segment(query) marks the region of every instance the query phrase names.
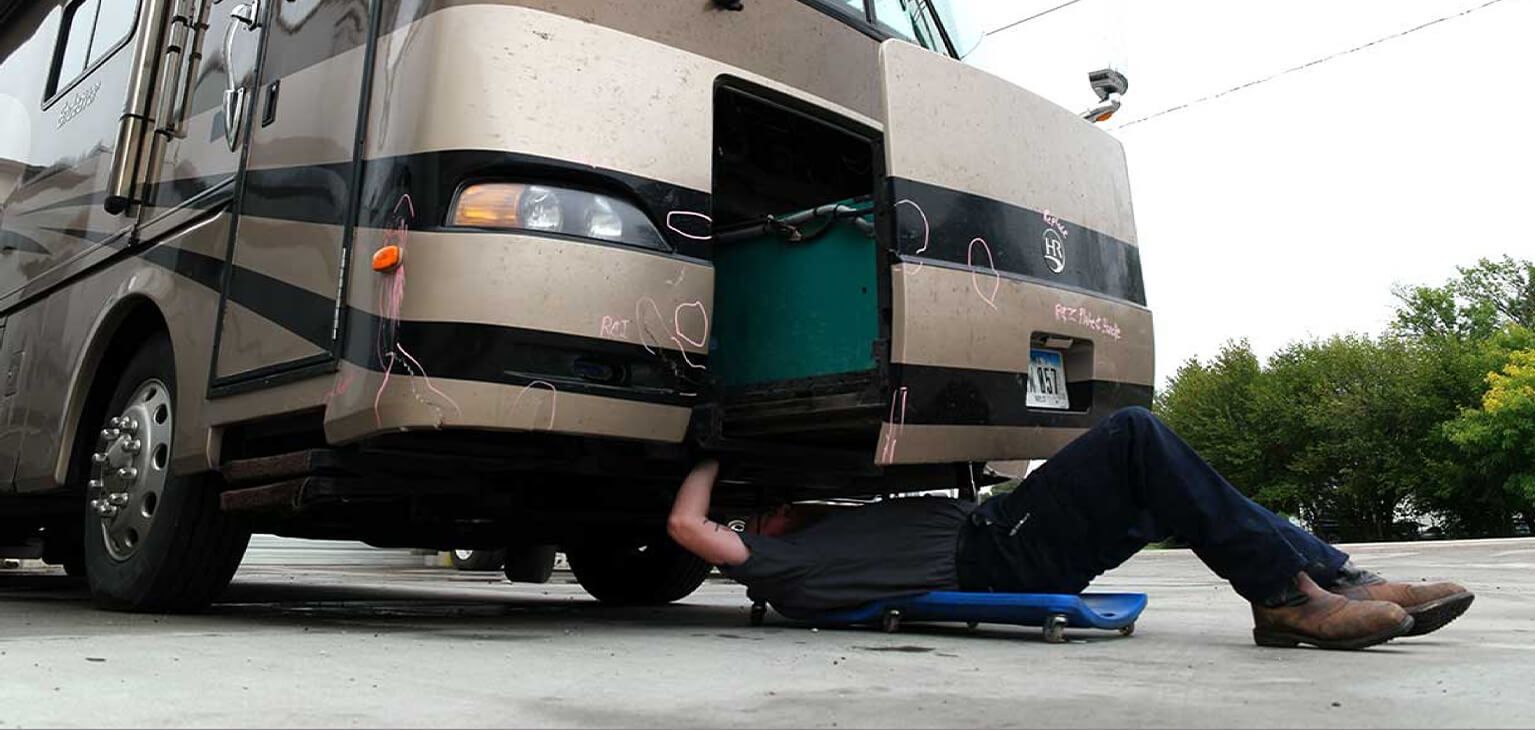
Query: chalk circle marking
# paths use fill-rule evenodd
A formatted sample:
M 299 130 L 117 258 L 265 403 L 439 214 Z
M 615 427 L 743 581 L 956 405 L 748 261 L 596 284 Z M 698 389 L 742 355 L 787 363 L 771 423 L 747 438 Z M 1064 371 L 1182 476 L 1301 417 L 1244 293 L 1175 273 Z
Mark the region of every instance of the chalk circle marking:
M 666 216 L 666 225 L 669 230 L 678 235 L 691 240 L 700 241 L 707 241 L 712 240 L 712 234 L 700 235 L 683 230 L 678 227 L 677 219 L 702 220 L 705 226 L 712 230 L 712 218 L 706 214 L 690 211 L 674 210 L 668 212 Z
M 894 207 L 898 208 L 902 205 L 910 205 L 917 213 L 921 219 L 923 227 L 922 244 L 918 249 L 909 255 L 920 256 L 928 249 L 930 241 L 930 225 L 925 212 L 919 204 L 909 199 L 903 199 L 896 202 Z M 919 261 L 906 274 L 911 275 L 917 273 L 923 268 L 924 263 Z M 896 246 L 899 250 L 899 241 Z
M 982 300 L 996 310 L 995 299 L 999 291 L 1001 278 L 995 267 L 992 252 L 985 239 L 977 237 L 971 241 L 967 250 L 967 264 L 970 268 L 971 278 L 973 287 Z M 978 243 L 986 256 L 986 265 L 991 277 L 991 285 L 989 294 L 984 291 L 976 275 L 975 252 Z

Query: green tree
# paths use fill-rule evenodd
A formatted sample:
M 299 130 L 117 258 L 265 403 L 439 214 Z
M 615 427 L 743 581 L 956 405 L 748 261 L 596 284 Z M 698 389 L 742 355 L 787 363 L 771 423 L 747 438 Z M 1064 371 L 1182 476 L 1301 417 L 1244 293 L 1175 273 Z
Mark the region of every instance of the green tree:
M 1504 324 L 1513 323 L 1527 329 L 1535 328 L 1535 262 L 1505 256 L 1500 260 L 1480 259 L 1475 266 L 1457 268 L 1460 277 L 1437 287 L 1421 286 L 1397 288 L 1394 293 L 1401 303 L 1397 309 L 1393 331 L 1410 337 L 1479 340 L 1490 339 Z
M 1396 290 L 1400 303 L 1392 332 L 1413 341 L 1427 364 L 1425 375 L 1433 385 L 1420 395 L 1448 424 L 1464 411 L 1478 409 L 1488 388 L 1488 375 L 1502 369 L 1535 325 L 1535 263 L 1506 256 L 1499 260 L 1482 259 L 1471 267 L 1458 267 L 1458 277 L 1438 287 L 1416 287 Z M 1527 511 L 1507 488 L 1509 466 L 1500 453 L 1491 452 L 1486 442 L 1473 440 L 1452 441 L 1453 428 L 1445 424 L 1437 438 L 1424 441 L 1427 480 L 1420 482 L 1412 502 L 1422 511 L 1438 516 L 1453 532 L 1469 535 L 1507 533 L 1513 513 Z
M 1466 409 L 1443 427 L 1446 437 L 1464 451 L 1463 468 L 1481 482 L 1478 497 L 1483 506 L 1481 519 L 1473 519 L 1468 527 L 1478 532 L 1503 533 L 1518 514 L 1529 524 L 1535 518 L 1535 440 L 1535 344 L 1528 330 L 1512 329 L 1502 338 L 1505 344 L 1524 344 L 1525 348 L 1509 350 L 1504 366 L 1486 376 L 1488 387 L 1478 407 Z M 1463 490 L 1455 498 L 1463 500 L 1471 496 Z
M 1405 339 L 1349 336 L 1292 345 L 1274 356 L 1255 393 L 1254 414 L 1263 427 L 1268 473 L 1256 498 L 1270 506 L 1298 514 L 1309 521 L 1334 520 L 1356 536 L 1380 539 L 1392 537 L 1398 516 L 1429 478 L 1425 445 L 1437 437 L 1441 416 L 1421 394 L 1429 384 L 1422 355 Z
M 1399 287 L 1396 319 L 1383 337 L 1349 336 L 1292 344 L 1262 364 L 1245 341 L 1230 342 L 1208 363 L 1193 358 L 1182 365 L 1155 401 L 1156 412 L 1238 487 L 1270 509 L 1297 515 L 1314 524 L 1333 522 L 1344 537 L 1394 538 L 1396 520 L 1407 515 L 1434 515 L 1451 531 L 1470 536 L 1507 533 L 1516 518 L 1535 522 L 1535 305 L 1535 263 L 1506 257 L 1457 268 L 1458 276 L 1440 286 Z
M 1154 404 L 1154 411 L 1221 473 L 1244 493 L 1253 496 L 1264 481 L 1263 451 L 1254 412 L 1254 387 L 1261 374 L 1261 366 L 1246 340 L 1227 342 L 1208 366 L 1192 358 L 1179 368 L 1166 388 L 1159 393 Z

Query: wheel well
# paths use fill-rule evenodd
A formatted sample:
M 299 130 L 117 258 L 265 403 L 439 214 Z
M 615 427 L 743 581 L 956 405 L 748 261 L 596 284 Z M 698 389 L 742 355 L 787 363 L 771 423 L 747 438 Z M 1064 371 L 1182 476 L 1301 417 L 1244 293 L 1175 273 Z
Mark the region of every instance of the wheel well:
M 125 367 L 145 339 L 158 332 L 168 333 L 168 324 L 157 306 L 149 299 L 137 297 L 122 303 L 98 328 L 95 340 L 80 371 L 79 378 L 88 384 L 83 402 L 73 419 L 66 448 L 61 448 L 61 459 L 65 459 L 65 489 L 80 490 L 83 483 L 82 464 L 75 456 L 84 440 L 90 437 L 90 425 L 103 422 L 108 401 L 117 384 L 113 375 Z

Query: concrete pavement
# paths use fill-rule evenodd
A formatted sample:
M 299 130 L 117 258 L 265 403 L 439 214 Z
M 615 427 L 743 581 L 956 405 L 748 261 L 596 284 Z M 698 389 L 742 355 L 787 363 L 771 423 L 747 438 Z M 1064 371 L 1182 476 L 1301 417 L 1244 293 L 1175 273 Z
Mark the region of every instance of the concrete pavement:
M 1535 539 L 1472 541 L 1350 547 L 1358 562 L 1399 579 L 1457 578 L 1479 594 L 1469 614 L 1439 633 L 1362 652 L 1258 649 L 1251 644 L 1246 606 L 1187 551 L 1147 551 L 1096 584 L 1094 590 L 1143 590 L 1152 598 L 1135 637 L 1073 631 L 1071 645 L 1047 645 L 1030 629 L 911 628 L 893 636 L 869 630 L 813 630 L 770 618 L 768 627 L 751 628 L 742 588 L 713 580 L 680 605 L 649 610 L 599 607 L 563 572 L 549 585 L 510 585 L 496 576 L 430 568 L 409 552 L 259 543 L 222 603 L 206 616 L 172 617 L 103 613 L 90 608 L 81 586 L 50 569 L 0 571 L 0 726 L 522 726 L 753 727 L 1103 726 L 1270 727 L 1529 727 L 1535 719 Z

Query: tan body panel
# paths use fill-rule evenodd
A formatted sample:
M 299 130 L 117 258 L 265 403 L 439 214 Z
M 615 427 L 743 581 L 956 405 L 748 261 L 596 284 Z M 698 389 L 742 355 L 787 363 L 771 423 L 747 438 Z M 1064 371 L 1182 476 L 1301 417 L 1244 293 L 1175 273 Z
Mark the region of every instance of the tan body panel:
M 1068 355 L 1065 362 L 1067 379 L 1072 382 L 1097 380 L 1150 387 L 1154 383 L 1151 312 L 1138 306 L 1036 283 L 931 265 L 901 264 L 892 270 L 893 328 L 892 360 L 897 363 L 945 368 L 1027 372 L 1033 334 L 1044 333 L 1092 342 L 1091 357 Z M 892 407 L 893 419 L 882 426 L 876 453 L 877 463 L 894 464 L 1046 458 L 1085 429 L 1062 426 L 926 424 L 900 422 L 899 407 Z
M 1043 284 L 985 273 L 919 264 L 901 264 L 892 269 L 893 330 L 892 360 L 898 363 L 1017 372 L 1028 366 L 1031 334 L 1046 333 L 1093 342 L 1091 363 L 1067 363 L 1069 380 L 1100 380 L 1151 386 L 1154 382 L 1152 312 L 1142 307 Z
M 403 299 L 393 316 L 402 320 L 482 323 L 622 341 L 655 348 L 706 353 L 707 331 L 692 313 L 713 310 L 713 268 L 706 263 L 616 246 L 514 233 L 412 232 L 405 244 Z M 360 231 L 352 272 L 353 307 L 376 315 L 385 313 L 377 295 L 379 285 L 393 279 L 370 269 L 371 254 L 386 240 L 383 230 Z M 687 337 L 677 336 L 679 323 Z
M 519 234 L 413 232 L 404 238 L 389 236 L 387 240 L 404 246 L 404 261 L 400 269 L 381 275 L 368 265 L 373 251 L 386 242 L 386 231 L 359 230 L 350 289 L 353 308 L 381 318 L 417 322 L 478 323 L 617 341 L 661 350 L 703 353 L 708 331 L 689 329 L 703 323 L 690 315 L 712 308 L 713 270 L 707 264 L 608 245 Z M 337 380 L 326 411 L 327 435 L 332 441 L 348 441 L 382 431 L 409 428 L 535 429 L 567 433 L 677 442 L 683 438 L 690 408 L 562 392 L 556 383 L 531 386 L 453 380 L 434 376 L 434 352 L 410 352 L 387 380 L 378 372 L 347 366 Z
M 997 454 L 1008 454 L 1008 460 L 1046 459 L 1086 430 L 1077 428 L 1030 426 L 997 426 L 898 424 L 885 423 L 879 433 L 880 454 L 876 463 L 891 465 L 958 462 L 963 461 L 983 462 L 997 459 Z
M 682 0 L 663 0 L 646 4 L 641 12 L 633 4 L 608 0 L 414 0 L 418 14 L 441 8 L 504 5 L 515 5 L 559 15 L 644 38 L 655 43 L 739 68 L 805 94 L 831 100 L 866 119 L 880 116 L 878 79 L 875 73 L 877 41 L 798 0 L 759 0 L 740 12 L 722 12 L 706 4 Z
M 1133 245 L 1137 241 L 1123 144 L 1103 130 L 1035 94 L 977 68 L 946 59 L 906 43 L 887 42 L 881 46 L 881 62 L 889 93 L 886 97 L 887 175 L 923 182 L 1037 210 L 1047 210 L 1062 218 Z
M 266 276 L 331 299 L 337 296 L 343 229 L 337 226 L 266 218 L 247 215 L 240 217 L 234 260 L 239 270 L 235 275 L 242 276 L 252 273 Z M 235 375 L 266 366 L 326 354 L 327 350 L 231 301 L 225 306 L 215 377 Z
M 329 392 L 325 426 L 327 439 L 334 443 L 344 443 L 384 431 L 430 427 L 504 431 L 541 431 L 676 443 L 684 439 L 691 414 L 690 408 L 562 392 L 553 384 L 509 385 L 395 374 L 386 381 L 382 374 L 345 364 Z
M 28 441 L 16 475 L 20 491 L 44 491 L 63 483 L 68 470 L 69 448 L 77 429 L 99 427 L 77 422 L 93 378 L 112 378 L 115 374 L 98 368 L 103 353 L 127 309 L 137 301 L 149 301 L 165 318 L 176 355 L 176 431 L 172 459 L 176 469 L 197 472 L 209 468 L 204 394 L 206 390 L 214 313 L 217 307 L 217 293 L 144 258 L 133 255 L 52 294 L 45 307 L 28 307 L 23 316 L 45 311 L 49 336 L 37 351 L 36 370 L 56 374 L 29 391 L 26 406 L 38 420 L 32 437 Z M 228 220 L 226 215 L 213 215 L 159 244 L 166 255 L 179 248 L 209 256 L 220 256 L 227 241 Z
M 505 150 L 595 165 L 699 190 L 711 189 L 714 81 L 721 75 L 734 75 L 804 98 L 806 94 L 758 74 L 607 27 L 513 5 L 474 2 L 437 11 L 381 39 L 376 77 L 381 85 L 372 96 L 368 152 L 369 158 L 451 149 Z M 814 102 L 874 127 L 879 122 L 831 99 L 810 97 Z M 868 54 L 860 65 L 869 75 L 874 73 L 873 41 L 849 29 L 847 44 L 867 44 Z M 803 30 L 838 24 L 818 14 L 819 20 Z M 570 104 L 572 97 L 602 100 L 593 104 Z M 707 15 L 692 9 L 685 17 Z
M 1119 142 L 1076 115 L 990 74 L 902 43 L 886 41 L 880 49 L 884 81 L 886 173 L 893 191 L 898 264 L 892 267 L 892 361 L 896 365 L 889 412 L 876 445 L 875 461 L 887 464 L 1044 458 L 1118 407 L 1149 404 L 1154 375 L 1152 315 L 1145 307 L 1124 153 Z M 1068 411 L 1031 406 L 1031 350 L 1044 337 L 1056 337 L 1071 395 Z

